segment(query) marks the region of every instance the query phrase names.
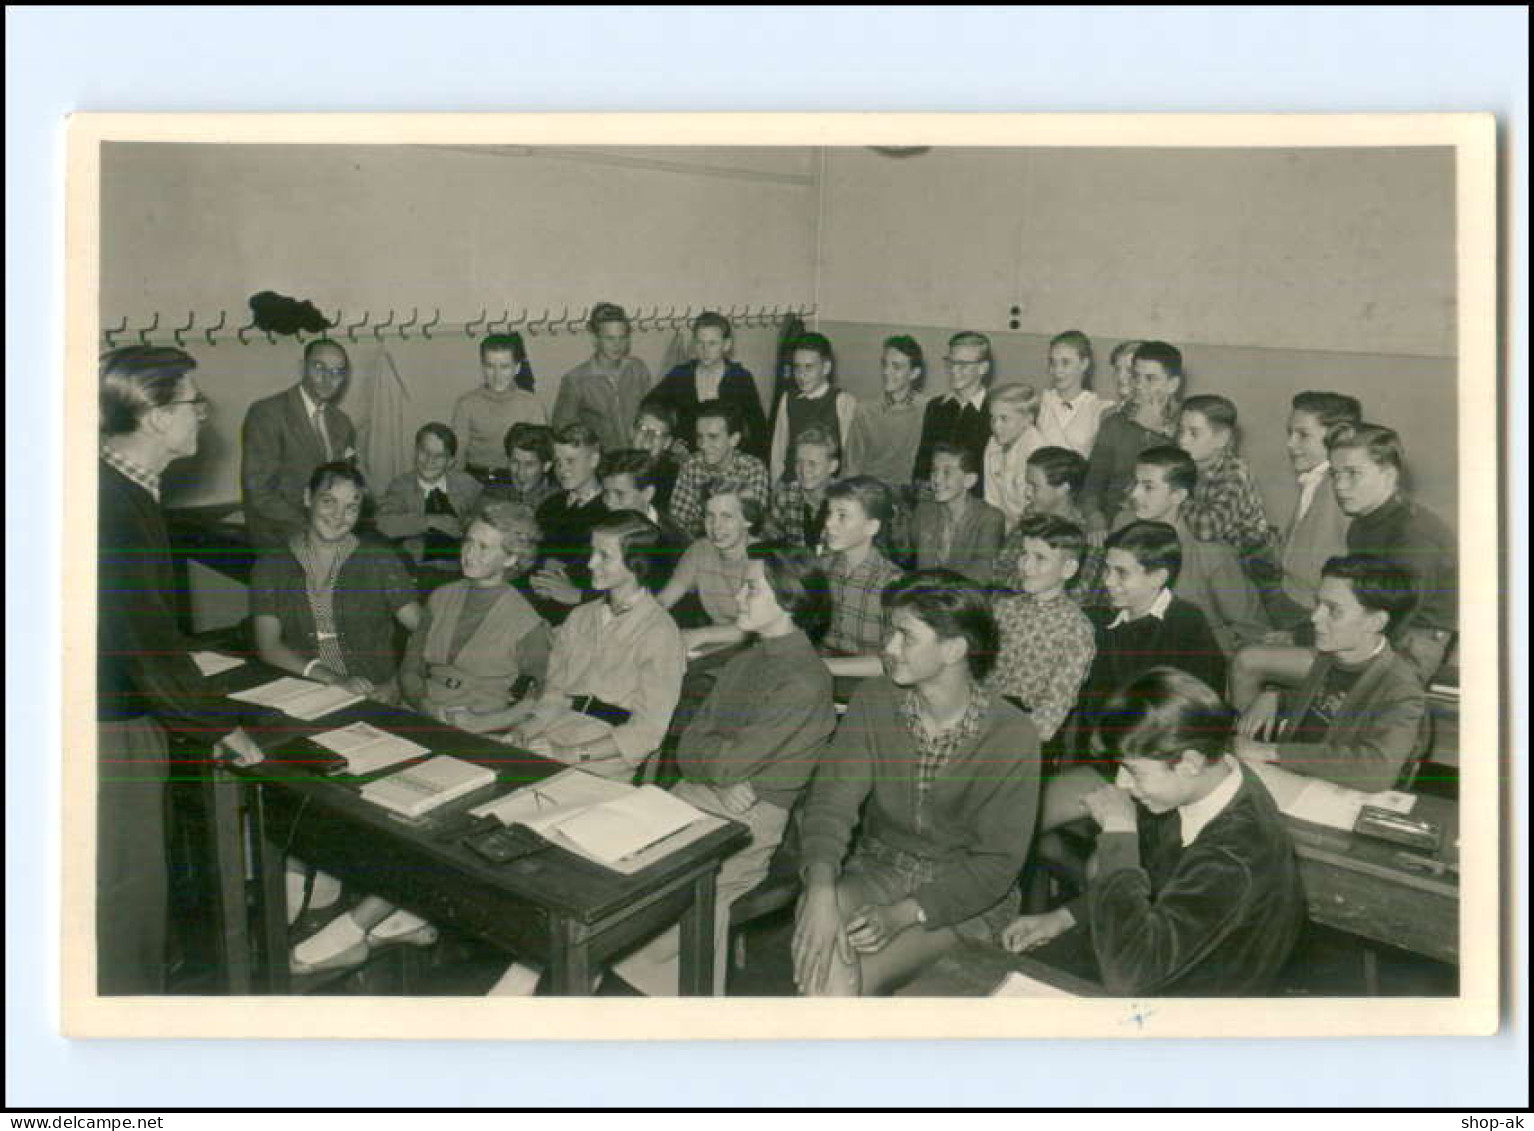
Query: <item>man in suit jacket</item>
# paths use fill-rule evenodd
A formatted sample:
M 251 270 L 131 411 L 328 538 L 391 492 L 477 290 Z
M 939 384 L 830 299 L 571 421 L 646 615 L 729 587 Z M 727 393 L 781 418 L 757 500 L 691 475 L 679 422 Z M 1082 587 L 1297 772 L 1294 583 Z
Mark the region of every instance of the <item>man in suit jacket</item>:
M 375 521 L 380 532 L 388 538 L 401 540 L 414 561 L 457 563 L 460 544 L 484 489 L 478 480 L 456 468 L 458 442 L 451 427 L 435 421 L 422 426 L 415 436 L 415 468 L 392 481 L 380 502 Z
M 242 430 L 241 482 L 247 527 L 257 548 L 278 548 L 305 525 L 304 493 L 314 468 L 331 461 L 356 461 L 356 433 L 350 418 L 334 403 L 342 396 L 351 369 L 346 351 L 335 341 L 318 339 L 306 345 L 301 382 L 293 388 L 250 405 Z
M 950 442 L 974 451 L 980 466 L 979 478 L 972 493 L 984 496 L 984 451 L 991 438 L 988 389 L 993 373 L 990 341 L 986 335 L 964 330 L 950 338 L 945 364 L 949 374 L 950 391 L 930 400 L 925 409 L 913 476 L 915 482 L 924 483 L 930 475 L 933 447 L 940 442 Z

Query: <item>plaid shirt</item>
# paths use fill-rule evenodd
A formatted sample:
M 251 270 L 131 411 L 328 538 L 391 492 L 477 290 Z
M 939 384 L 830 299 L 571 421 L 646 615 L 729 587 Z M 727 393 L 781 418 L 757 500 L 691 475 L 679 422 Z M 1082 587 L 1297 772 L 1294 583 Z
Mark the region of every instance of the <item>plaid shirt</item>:
M 818 547 L 823 531 L 826 500 L 823 487 L 819 503 L 811 505 L 804 489 L 797 480 L 779 484 L 772 494 L 767 524 L 768 537 L 812 550 Z
M 901 696 L 898 711 L 901 720 L 915 744 L 918 754 L 914 827 L 919 833 L 925 827 L 924 815 L 933 784 L 944 767 L 953 757 L 960 747 L 976 736 L 989 708 L 989 695 L 980 685 L 972 685 L 969 706 L 958 723 L 933 735 L 928 733 L 920 719 L 919 697 L 914 687 Z
M 724 487 L 738 489 L 744 494 L 754 496 L 766 507 L 770 498 L 769 479 L 765 465 L 757 458 L 737 451 L 731 454 L 722 468 L 708 465 L 700 454 L 690 455 L 679 473 L 671 496 L 670 513 L 672 520 L 693 538 L 704 535 L 704 502 L 709 495 Z
M 889 619 L 882 605 L 882 594 L 887 585 L 902 576 L 902 571 L 887 560 L 877 548 L 871 548 L 862 565 L 848 569 L 841 555 L 831 555 L 821 561 L 828 578 L 833 610 L 831 626 L 823 641 L 824 647 L 847 654 L 862 654 L 881 650 L 888 630 Z
M 1041 604 L 1030 595 L 1003 596 L 994 604 L 1001 641 L 997 664 L 988 685 L 994 693 L 1018 698 L 1029 711 L 1042 742 L 1054 736 L 1072 709 L 1096 651 L 1094 629 L 1075 602 L 1064 596 Z
M 1180 516 L 1199 541 L 1225 542 L 1240 551 L 1262 548 L 1268 544 L 1271 533 L 1261 493 L 1244 460 L 1227 450 L 1208 466 L 1198 468 L 1198 481 L 1193 496 L 1181 508 Z
M 160 475 L 150 471 L 129 460 L 109 445 L 102 444 L 100 450 L 101 459 L 131 481 L 146 490 L 156 502 L 160 503 Z

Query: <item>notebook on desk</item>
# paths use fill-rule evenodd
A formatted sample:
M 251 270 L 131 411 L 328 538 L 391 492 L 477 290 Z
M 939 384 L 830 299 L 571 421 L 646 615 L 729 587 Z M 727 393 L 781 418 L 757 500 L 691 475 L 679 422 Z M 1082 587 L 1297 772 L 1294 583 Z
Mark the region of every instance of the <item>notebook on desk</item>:
M 363 786 L 361 796 L 366 800 L 405 817 L 418 818 L 448 803 L 493 783 L 497 776 L 492 769 L 445 755 L 439 755 Z
M 278 710 L 301 721 L 312 721 L 364 700 L 365 696 L 338 685 L 328 685 L 291 676 L 284 676 L 253 688 L 230 694 L 228 698 Z
M 506 824 L 519 824 L 583 858 L 622 874 L 633 874 L 710 833 L 724 823 L 654 786 L 633 787 L 572 768 L 470 811 L 474 816 L 492 816 Z

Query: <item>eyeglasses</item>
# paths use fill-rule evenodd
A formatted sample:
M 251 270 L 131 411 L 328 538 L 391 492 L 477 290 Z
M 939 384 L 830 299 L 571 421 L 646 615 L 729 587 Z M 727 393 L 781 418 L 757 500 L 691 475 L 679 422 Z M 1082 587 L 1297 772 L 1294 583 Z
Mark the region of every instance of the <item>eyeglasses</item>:
M 345 364 L 338 366 L 332 367 L 316 362 L 310 362 L 307 370 L 315 376 L 346 377 L 350 371 L 349 365 Z
M 199 394 L 193 398 L 170 400 L 159 407 L 170 407 L 185 404 L 193 405 L 196 412 L 201 413 L 207 413 L 211 407 L 210 402 L 204 395 Z

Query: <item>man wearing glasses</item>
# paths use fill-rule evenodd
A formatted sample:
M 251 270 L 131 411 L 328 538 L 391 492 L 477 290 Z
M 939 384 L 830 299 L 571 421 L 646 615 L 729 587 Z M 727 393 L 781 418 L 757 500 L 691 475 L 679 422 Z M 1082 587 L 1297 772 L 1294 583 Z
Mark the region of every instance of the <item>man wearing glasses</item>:
M 305 526 L 304 491 L 313 470 L 322 464 L 339 460 L 356 461 L 355 432 L 351 419 L 337 406 L 351 371 L 347 352 L 335 341 L 320 338 L 306 345 L 300 384 L 250 405 L 242 430 L 242 458 L 241 477 L 246 524 L 255 545 L 262 549 L 278 548 Z
M 948 391 L 930 401 L 925 409 L 919 446 L 913 471 L 914 481 L 919 485 L 927 483 L 930 474 L 933 447 L 942 441 L 974 451 L 976 465 L 983 468 L 985 448 L 990 438 L 988 388 L 992 374 L 991 346 L 987 336 L 979 332 L 961 331 L 950 338 L 944 362 L 949 382 Z M 979 496 L 984 492 L 983 471 L 971 493 Z
M 103 355 L 100 365 L 97 648 L 98 820 L 96 875 L 97 983 L 100 994 L 155 994 L 165 990 L 169 908 L 166 789 L 172 774 L 167 731 L 247 765 L 261 759 L 260 747 L 237 725 L 238 719 L 208 693 L 177 622 L 177 581 L 160 505 L 161 476 L 171 462 L 194 456 L 208 407 L 191 374 L 197 363 L 180 349 L 133 345 Z

